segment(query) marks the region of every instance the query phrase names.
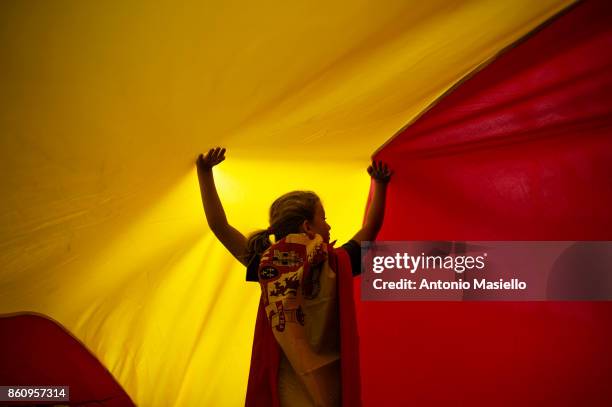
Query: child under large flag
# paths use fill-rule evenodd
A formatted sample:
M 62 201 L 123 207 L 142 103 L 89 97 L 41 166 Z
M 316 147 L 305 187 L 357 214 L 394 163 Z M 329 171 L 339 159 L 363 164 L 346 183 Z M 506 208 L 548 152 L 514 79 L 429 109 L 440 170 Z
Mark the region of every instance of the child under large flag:
M 225 159 L 225 149 L 217 148 L 210 150 L 205 156 L 201 154 L 196 162 L 205 214 L 212 231 L 234 257 L 247 267 L 247 281 L 259 281 L 262 291 L 255 331 L 250 373 L 246 399 L 246 406 L 361 406 L 357 331 L 351 278 L 361 272 L 361 242 L 374 240 L 383 223 L 386 188 L 392 174 L 386 164 L 373 162 L 368 171 L 374 181 L 373 195 L 362 229 L 348 242 L 339 248 L 334 248 L 335 241 L 330 244 L 330 230 L 320 198 L 311 191 L 292 191 L 278 198 L 270 207 L 269 228 L 254 233 L 247 238 L 228 223 L 215 187 L 212 168 Z M 270 241 L 270 235 L 274 236 L 275 244 Z

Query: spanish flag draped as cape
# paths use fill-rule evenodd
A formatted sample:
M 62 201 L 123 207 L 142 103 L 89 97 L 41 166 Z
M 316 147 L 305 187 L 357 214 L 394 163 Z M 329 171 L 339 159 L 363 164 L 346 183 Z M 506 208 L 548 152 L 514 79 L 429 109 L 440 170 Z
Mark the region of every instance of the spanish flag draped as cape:
M 345 250 L 323 242 L 320 236 L 310 239 L 304 234 L 290 234 L 267 249 L 262 256 L 258 271 L 262 292 L 256 324 L 246 402 L 246 406 L 280 406 L 290 401 L 292 405 L 301 404 L 333 405 L 340 403 L 344 406 L 361 406 L 357 331 L 353 293 L 353 278 L 348 254 Z M 290 387 L 292 381 L 300 384 L 296 387 Z

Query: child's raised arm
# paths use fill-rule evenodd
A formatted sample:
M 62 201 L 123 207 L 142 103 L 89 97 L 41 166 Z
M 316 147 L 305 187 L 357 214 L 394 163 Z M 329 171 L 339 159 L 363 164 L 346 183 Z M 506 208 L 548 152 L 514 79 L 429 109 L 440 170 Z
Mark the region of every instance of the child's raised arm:
M 201 195 L 204 209 L 207 221 L 210 228 L 215 235 L 237 260 L 246 266 L 248 262 L 247 255 L 247 240 L 245 236 L 229 224 L 215 186 L 212 168 L 224 160 L 225 158 L 224 154 L 226 150 L 218 147 L 209 151 L 206 155 L 200 154 L 196 163 Z
M 363 227 L 352 239 L 359 243 L 363 241 L 374 241 L 383 223 L 386 197 L 386 188 L 392 174 L 387 165 L 381 161 L 377 162 L 373 161 L 371 166 L 366 169 L 374 181 L 374 191 L 372 200 L 369 207 Z

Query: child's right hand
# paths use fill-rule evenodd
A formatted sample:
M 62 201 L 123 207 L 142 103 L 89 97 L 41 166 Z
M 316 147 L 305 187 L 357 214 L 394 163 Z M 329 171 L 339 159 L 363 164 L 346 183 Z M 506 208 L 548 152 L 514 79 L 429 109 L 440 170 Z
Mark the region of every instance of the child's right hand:
M 387 184 L 394 172 L 388 168 L 387 164 L 380 161 L 377 162 L 372 160 L 372 164 L 368 167 L 367 171 L 373 180 L 378 183 Z
M 211 171 L 212 167 L 222 162 L 225 158 L 224 154 L 225 154 L 226 149 L 224 148 L 217 147 L 213 149 L 210 149 L 206 155 L 200 154 L 197 159 L 196 164 L 198 171 Z

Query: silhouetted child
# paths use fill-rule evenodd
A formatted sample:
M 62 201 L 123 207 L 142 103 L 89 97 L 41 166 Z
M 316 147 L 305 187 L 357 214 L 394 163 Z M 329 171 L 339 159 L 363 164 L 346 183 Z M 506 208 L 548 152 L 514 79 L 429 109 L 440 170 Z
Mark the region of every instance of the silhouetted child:
M 295 191 L 285 194 L 274 201 L 269 211 L 269 227 L 246 237 L 229 224 L 215 187 L 212 168 L 224 160 L 225 149 L 217 147 L 204 155 L 200 154 L 196 162 L 203 204 L 208 224 L 215 235 L 237 260 L 247 267 L 246 280 L 260 282 L 262 292 L 255 334 L 246 404 L 266 406 L 332 406 L 360 404 L 357 341 L 351 276 L 361 273 L 361 241 L 374 241 L 383 223 L 387 183 L 392 175 L 386 164 L 373 162 L 367 171 L 374 180 L 374 192 L 364 225 L 350 241 L 338 248 L 329 243 L 331 226 L 326 222 L 325 211 L 318 196 L 311 191 Z M 275 243 L 270 242 L 270 235 L 274 236 Z

